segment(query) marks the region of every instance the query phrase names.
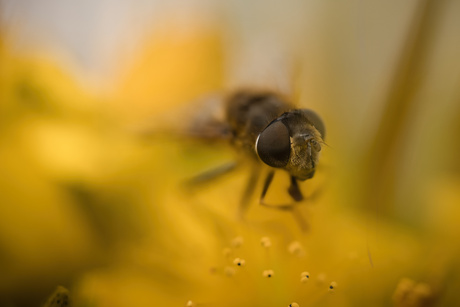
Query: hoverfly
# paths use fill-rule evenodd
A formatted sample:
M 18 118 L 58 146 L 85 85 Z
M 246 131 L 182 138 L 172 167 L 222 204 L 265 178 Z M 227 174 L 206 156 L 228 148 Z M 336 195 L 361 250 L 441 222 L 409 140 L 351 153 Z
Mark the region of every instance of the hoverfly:
M 282 209 L 291 209 L 293 204 L 271 206 L 265 202 L 265 196 L 272 181 L 276 170 L 284 170 L 289 174 L 290 178 L 289 194 L 296 203 L 304 199 L 303 195 L 298 185 L 298 181 L 304 181 L 314 176 L 320 153 L 325 137 L 325 126 L 318 114 L 309 109 L 296 109 L 287 98 L 276 92 L 267 90 L 241 89 L 230 94 L 224 101 L 224 120 L 220 126 L 214 125 L 220 135 L 225 136 L 236 149 L 257 163 L 253 163 L 252 172 L 241 200 L 240 208 L 241 214 L 246 210 L 250 198 L 253 193 L 262 169 L 262 163 L 269 166 L 270 170 L 266 176 L 259 201 L 261 205 Z M 230 171 L 239 165 L 235 162 L 204 173 L 191 180 L 191 183 L 203 182 Z

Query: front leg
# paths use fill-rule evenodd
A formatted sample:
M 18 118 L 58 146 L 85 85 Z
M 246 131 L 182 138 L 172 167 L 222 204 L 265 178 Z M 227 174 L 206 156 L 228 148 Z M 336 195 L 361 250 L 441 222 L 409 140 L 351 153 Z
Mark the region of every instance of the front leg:
M 262 203 L 264 199 L 270 185 L 273 179 L 274 175 L 275 172 L 272 169 L 268 174 L 265 180 L 261 196 L 260 197 L 260 202 Z
M 260 175 L 261 170 L 259 165 L 255 164 L 253 164 L 251 171 L 251 173 L 248 179 L 247 184 L 241 199 L 240 203 L 239 212 L 239 216 L 242 217 L 247 210 L 248 208 L 250 199 L 253 194 Z
M 265 203 L 264 199 L 270 185 L 273 179 L 274 175 L 274 171 L 270 171 L 266 177 L 264 185 L 260 199 L 260 204 L 266 207 L 282 210 L 288 211 L 292 212 L 294 218 L 302 232 L 306 232 L 310 229 L 308 223 L 302 214 L 299 210 L 296 205 L 304 199 L 304 198 L 299 188 L 296 177 L 291 176 L 291 180 L 288 192 L 295 202 L 287 204 L 273 205 Z
M 302 201 L 304 198 L 300 189 L 299 188 L 297 181 L 297 179 L 293 176 L 291 176 L 291 183 L 289 188 L 288 191 L 291 197 L 297 202 Z
M 188 188 L 196 187 L 211 182 L 215 179 L 231 172 L 239 166 L 239 162 L 232 161 L 209 170 L 203 172 L 190 179 L 186 180 L 183 185 Z
M 271 204 L 267 204 L 264 200 L 265 196 L 272 181 L 274 176 L 274 170 L 271 170 L 268 174 L 265 180 L 261 196 L 260 197 L 259 203 L 263 206 L 280 210 L 291 210 L 295 204 L 296 203 L 283 204 L 275 205 Z M 302 195 L 299 189 L 296 181 L 295 178 L 291 180 L 291 185 L 288 191 L 291 196 L 294 200 L 298 201 L 303 199 Z M 292 194 L 291 192 L 292 189 Z

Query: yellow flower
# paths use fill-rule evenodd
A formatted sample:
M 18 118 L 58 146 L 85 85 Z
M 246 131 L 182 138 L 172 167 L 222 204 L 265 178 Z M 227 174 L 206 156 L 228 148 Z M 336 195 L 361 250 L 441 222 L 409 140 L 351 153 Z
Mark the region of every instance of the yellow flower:
M 379 47 L 362 57 L 354 54 L 354 35 L 347 37 L 340 21 L 356 19 L 350 10 L 321 10 L 319 26 L 328 24 L 328 31 L 311 36 L 311 46 L 299 48 L 309 66 L 306 85 L 298 89 L 308 94 L 309 107 L 322 109 L 329 135 L 315 178 L 299 185 L 310 198 L 292 210 L 281 211 L 259 206 L 255 196 L 242 220 L 237 213 L 247 174 L 245 166 L 228 176 L 193 190 L 183 190 L 181 183 L 205 169 L 235 158 L 228 144 L 210 144 L 177 137 L 164 131 L 147 138 L 132 132 L 152 117 L 156 128 L 170 119 L 184 120 L 177 112 L 196 96 L 225 87 L 224 31 L 219 27 L 200 26 L 181 33 L 174 25 L 155 35 L 135 57 L 135 62 L 118 76 L 115 89 L 101 97 L 87 92 L 61 67 L 45 56 L 19 56 L 2 40 L 0 54 L 0 305 L 40 306 L 58 285 L 62 285 L 47 303 L 52 307 L 57 294 L 68 296 L 74 306 L 386 306 L 392 303 L 396 306 L 458 305 L 459 261 L 460 184 L 458 82 L 457 10 L 458 4 L 429 3 L 404 10 L 408 27 L 404 41 L 393 34 L 396 25 L 381 30 L 370 18 L 393 18 L 393 9 L 371 10 L 365 26 L 377 27 Z M 288 176 L 278 172 L 266 198 L 282 202 L 287 196 Z M 298 220 L 308 222 L 310 231 L 302 232 Z M 364 44 L 378 40 L 363 32 Z M 359 73 L 350 57 L 367 69 Z M 392 62 L 380 47 L 398 58 Z M 369 103 L 371 97 L 379 97 L 378 102 Z M 324 8 L 341 4 L 327 3 Z

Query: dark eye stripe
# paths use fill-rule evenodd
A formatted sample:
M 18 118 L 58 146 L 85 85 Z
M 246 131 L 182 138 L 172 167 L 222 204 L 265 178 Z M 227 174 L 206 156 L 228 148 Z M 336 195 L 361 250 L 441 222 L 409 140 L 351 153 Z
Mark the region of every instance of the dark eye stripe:
M 270 166 L 275 167 L 283 167 L 288 163 L 290 155 L 290 137 L 288 128 L 280 121 L 274 121 L 261 132 L 257 140 L 256 146 L 256 150 L 259 157 L 263 162 Z

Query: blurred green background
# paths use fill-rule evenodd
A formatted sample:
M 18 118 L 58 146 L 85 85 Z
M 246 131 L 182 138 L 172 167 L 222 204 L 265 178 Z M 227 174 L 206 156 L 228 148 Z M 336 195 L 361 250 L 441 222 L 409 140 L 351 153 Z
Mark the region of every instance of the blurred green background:
M 0 306 L 42 306 L 58 285 L 68 288 L 73 306 L 286 306 L 295 301 L 301 306 L 458 306 L 460 240 L 460 57 L 460 2 L 451 0 L 429 1 L 238 1 L 158 1 L 2 1 L 0 10 Z M 211 144 L 174 135 L 170 130 L 202 112 L 195 102 L 210 93 L 223 92 L 241 86 L 266 86 L 290 94 L 299 106 L 311 108 L 323 116 L 328 132 L 317 175 L 300 186 L 307 195 L 320 190 L 319 197 L 298 207 L 295 214 L 302 214 L 310 224 L 310 231 L 303 234 L 290 213 L 260 207 L 255 196 L 244 222 L 236 218 L 237 207 L 248 173 L 243 169 L 191 192 L 181 189 L 181 182 L 202 171 L 234 159 L 233 149 L 223 143 Z M 273 201 L 286 199 L 287 178 L 279 173 L 268 195 Z M 146 139 L 139 132 L 147 127 L 156 133 Z M 309 282 L 300 283 L 301 272 L 310 272 Z M 234 265 L 234 258 L 245 259 L 245 267 Z M 274 270 L 273 278 L 263 277 L 264 270 Z M 263 237 L 270 237 L 270 247 L 263 244 Z

